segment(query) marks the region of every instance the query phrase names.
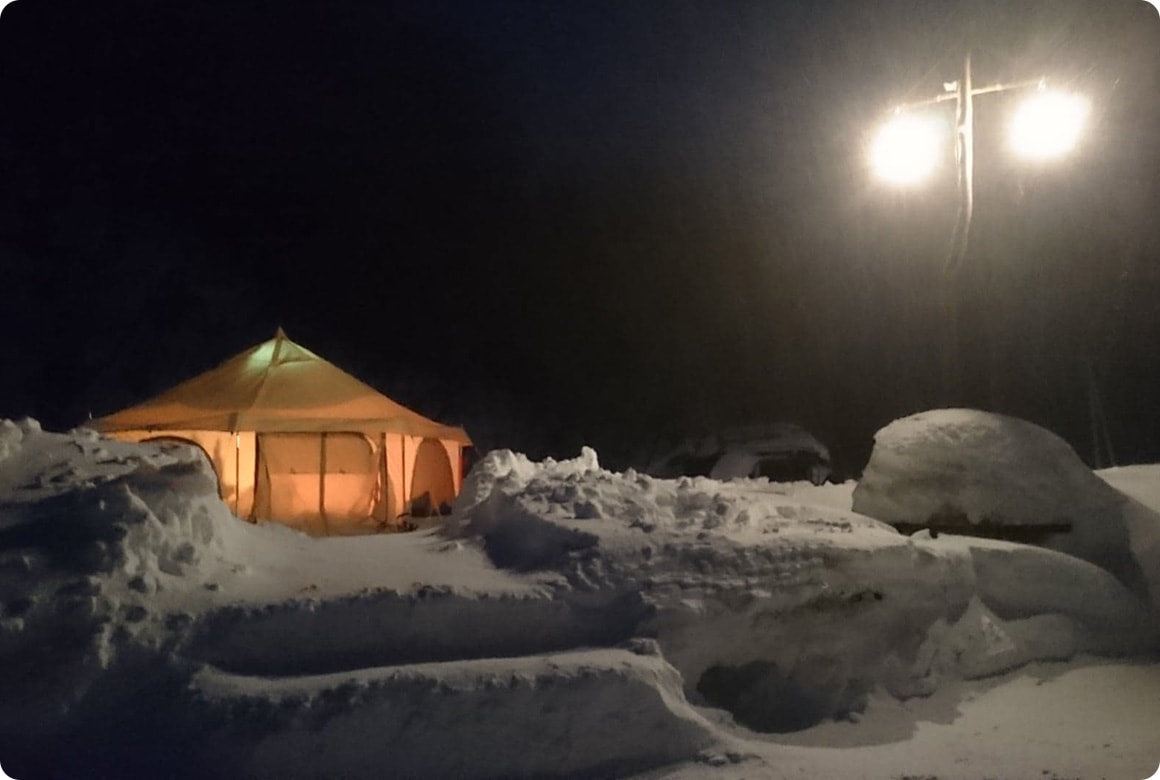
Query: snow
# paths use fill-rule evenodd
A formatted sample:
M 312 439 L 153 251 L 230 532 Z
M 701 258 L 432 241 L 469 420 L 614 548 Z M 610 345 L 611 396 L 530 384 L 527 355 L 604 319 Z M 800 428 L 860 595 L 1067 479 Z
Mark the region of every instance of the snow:
M 827 447 L 801 427 L 789 422 L 727 428 L 699 436 L 686 437 L 659 457 L 653 458 L 644 469 L 647 473 L 662 477 L 673 477 L 688 473 L 681 466 L 691 460 L 700 462 L 707 471 L 698 472 L 719 480 L 745 478 L 754 474 L 760 462 L 771 456 L 786 456 L 805 454 L 814 456 L 810 476 L 821 483 L 829 473 L 830 454 Z
M 516 452 L 494 451 L 475 467 L 445 528 L 406 534 L 316 540 L 276 524 L 254 525 L 235 519 L 218 498 L 212 471 L 201 452 L 177 445 L 123 445 L 88 432 L 46 433 L 30 420 L 0 425 L 0 763 L 14 777 L 156 776 L 197 777 L 474 777 L 619 776 L 664 777 L 1147 777 L 1160 760 L 1158 634 L 1156 610 L 1106 569 L 1059 550 L 944 534 L 903 536 L 884 523 L 853 511 L 855 485 L 776 484 L 763 480 L 662 479 L 604 470 L 590 448 L 572 460 L 534 462 Z M 1160 468 L 1100 473 L 1110 485 L 1131 484 L 1137 499 L 1120 498 L 1136 552 L 1155 517 Z M 1034 464 L 1059 456 L 1049 443 L 1021 452 L 1030 485 L 1047 478 Z M 976 484 L 975 504 L 1001 505 Z
M 687 757 L 714 741 L 709 724 L 681 700 L 679 675 L 660 658 L 636 655 L 626 650 L 588 651 L 507 659 L 483 659 L 455 664 L 419 664 L 347 674 L 272 679 L 201 674 L 194 681 L 210 722 L 234 720 L 239 707 L 248 719 L 259 718 L 266 722 L 265 732 L 256 745 L 229 728 L 208 734 L 214 753 L 244 776 L 290 778 L 318 776 L 319 767 L 343 767 L 344 776 L 377 777 L 568 776 L 579 772 L 610 776 Z
M 1138 465 L 1108 469 L 1096 472 L 1103 480 L 1127 497 L 1122 509 L 1129 536 L 1132 551 L 1149 583 L 1153 603 L 1160 604 L 1160 523 L 1156 520 L 1160 512 L 1160 468 L 1155 465 Z
M 940 780 L 982 780 L 987 777 L 1026 780 L 1114 779 L 1141 780 L 1152 777 L 1160 764 L 1160 741 L 1155 730 L 1160 718 L 1160 675 L 1155 664 L 1087 660 L 1084 664 L 1040 663 L 980 683 L 950 682 L 927 698 L 899 701 L 883 695 L 873 699 L 867 717 L 856 723 L 848 721 L 830 722 L 803 732 L 783 735 L 744 735 L 747 760 L 737 765 L 707 766 L 693 763 L 637 775 L 639 780 L 740 780 L 744 778 L 840 778 L 854 780 L 880 780 L 884 778 L 936 778 Z
M 1061 438 L 1028 422 L 991 413 L 962 409 L 943 409 L 920 413 L 891 423 L 876 434 L 872 456 L 853 495 L 853 510 L 892 523 L 945 528 L 949 524 L 1022 529 L 1069 524 L 1070 533 L 1049 533 L 1040 544 L 1086 560 L 1114 573 L 1130 588 L 1160 604 L 1160 557 L 1150 529 L 1160 529 L 1160 516 L 1130 500 L 1092 473 Z

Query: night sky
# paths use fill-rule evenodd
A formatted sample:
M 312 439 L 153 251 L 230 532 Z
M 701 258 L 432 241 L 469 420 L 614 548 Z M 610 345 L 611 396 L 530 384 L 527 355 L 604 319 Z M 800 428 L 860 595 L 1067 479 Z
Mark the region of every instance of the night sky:
M 290 337 L 426 415 L 466 425 L 482 445 L 570 457 L 586 442 L 617 468 L 658 437 L 747 422 L 797 421 L 829 444 L 841 473 L 864 466 L 874 431 L 894 418 L 935 406 L 966 405 L 1022 416 L 1056 431 L 1092 462 L 1091 399 L 1095 387 L 1119 462 L 1160 460 L 1160 15 L 1142 0 L 712 2 L 684 0 L 516 2 L 512 0 L 104 2 L 15 0 L 0 17 L 0 417 L 31 414 L 56 429 L 138 402 L 285 328 Z M 953 384 L 939 374 L 948 350 L 939 290 L 957 203 L 952 158 L 927 186 L 903 193 L 872 182 L 864 160 L 868 134 L 894 103 L 933 96 L 958 75 L 969 50 L 978 84 L 1038 78 L 1087 94 L 1093 107 L 1080 149 L 1063 161 L 1037 165 L 1013 159 L 1001 136 L 1012 93 L 981 97 L 976 106 L 976 208 L 971 243 L 955 289 L 961 314 Z

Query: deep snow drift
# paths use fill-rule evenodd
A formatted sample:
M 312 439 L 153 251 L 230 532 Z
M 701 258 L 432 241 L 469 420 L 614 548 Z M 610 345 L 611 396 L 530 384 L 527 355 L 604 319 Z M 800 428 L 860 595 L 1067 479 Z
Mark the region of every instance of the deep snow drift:
M 511 452 L 494 452 L 474 469 L 446 531 L 314 540 L 277 525 L 252 526 L 235 519 L 218 499 L 212 473 L 200 453 L 184 447 L 118 444 L 85 431 L 49 435 L 29 421 L 0 425 L 0 689 L 0 763 L 16 777 L 121 775 L 315 777 L 324 772 L 350 777 L 620 776 L 669 765 L 681 772 L 776 776 L 783 761 L 800 776 L 833 777 L 837 757 L 793 745 L 793 733 L 814 734 L 919 701 L 944 706 L 961 681 L 1092 652 L 1117 657 L 1156 649 L 1155 611 L 1102 568 L 1057 551 L 946 535 L 909 538 L 848 508 L 851 487 L 696 479 L 670 481 L 604 471 L 590 449 L 571 461 L 534 463 Z M 1142 526 L 1156 516 L 1138 504 Z M 1139 748 L 1123 760 L 1135 772 Z M 759 738 L 743 726 L 784 736 Z

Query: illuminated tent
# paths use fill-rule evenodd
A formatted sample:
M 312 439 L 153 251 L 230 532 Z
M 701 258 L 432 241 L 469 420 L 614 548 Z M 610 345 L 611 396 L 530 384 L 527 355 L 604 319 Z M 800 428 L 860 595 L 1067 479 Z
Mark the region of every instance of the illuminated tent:
M 274 338 L 254 347 L 144 403 L 94 421 L 94 428 L 122 441 L 180 440 L 201 446 L 217 472 L 222 497 L 240 518 L 279 521 L 316 535 L 368 532 L 398 524 L 401 514 L 450 502 L 460 490 L 462 450 L 472 442 L 462 428 L 439 424 L 400 405 L 291 340 L 279 329 Z

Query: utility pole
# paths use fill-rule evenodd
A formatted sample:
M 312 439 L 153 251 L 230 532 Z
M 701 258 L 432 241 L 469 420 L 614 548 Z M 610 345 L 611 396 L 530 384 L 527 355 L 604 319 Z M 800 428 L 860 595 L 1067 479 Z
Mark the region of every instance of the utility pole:
M 970 53 L 965 56 L 962 78 L 954 83 L 956 104 L 956 154 L 959 201 L 958 217 L 952 239 L 951 249 L 947 262 L 947 270 L 952 276 L 956 273 L 965 255 L 968 243 L 974 203 L 973 186 L 974 131 L 973 96 Z
M 955 100 L 955 151 L 958 198 L 957 215 L 942 273 L 943 335 L 943 349 L 941 355 L 941 381 L 943 396 L 950 405 L 964 404 L 961 328 L 963 286 L 960 277 L 968 247 L 974 207 L 974 98 L 981 95 L 1031 87 L 1043 87 L 1043 78 L 1006 84 L 998 83 L 976 88 L 973 84 L 971 58 L 969 51 L 964 58 L 961 75 L 957 80 L 944 83 L 944 94 L 927 100 L 900 106 L 898 111 Z M 988 321 L 985 325 L 987 332 L 987 360 L 989 365 L 994 363 L 994 325 Z M 997 401 L 996 377 L 990 376 L 988 388 L 993 406 Z
M 959 273 L 967 249 L 973 210 L 973 101 L 970 52 L 964 58 L 963 74 L 959 80 L 944 85 L 948 92 L 953 90 L 956 103 L 955 142 L 956 173 L 959 197 L 956 221 L 942 274 L 943 326 L 944 332 L 941 371 L 942 395 L 953 406 L 963 402 L 960 332 L 960 304 L 961 286 L 958 281 Z

